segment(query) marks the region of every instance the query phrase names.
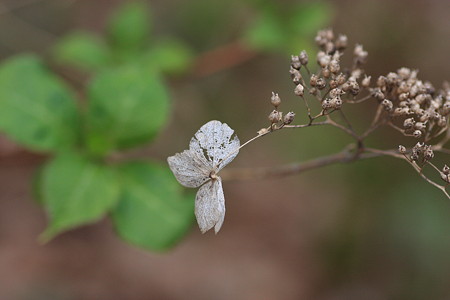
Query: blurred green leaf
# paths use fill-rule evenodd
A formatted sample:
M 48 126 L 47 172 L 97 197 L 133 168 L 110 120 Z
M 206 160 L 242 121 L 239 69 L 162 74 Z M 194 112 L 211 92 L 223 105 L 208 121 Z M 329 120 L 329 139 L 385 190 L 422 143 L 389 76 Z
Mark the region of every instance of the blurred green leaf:
M 332 14 L 332 10 L 329 3 L 325 2 L 318 1 L 316 2 L 311 2 L 301 3 L 291 12 L 292 16 L 289 20 L 289 27 L 293 35 L 292 38 L 294 38 L 297 36 L 303 36 L 303 38 L 308 38 L 316 33 L 320 29 L 327 25 L 331 18 Z
M 128 1 L 123 4 L 111 17 L 109 21 L 108 31 L 109 37 L 113 45 L 121 51 L 134 52 L 144 47 L 149 37 L 151 21 L 149 11 L 147 6 L 144 2 L 138 1 Z
M 257 20 L 250 26 L 244 34 L 244 41 L 251 47 L 255 49 L 262 50 L 270 50 L 279 49 L 284 47 L 286 42 L 286 30 L 283 26 L 276 14 L 268 11 L 261 14 Z
M 80 155 L 70 153 L 66 153 L 58 156 L 45 166 L 42 175 L 42 194 L 44 203 L 49 214 L 50 222 L 48 227 L 42 235 L 43 240 L 47 240 L 62 231 L 73 228 L 80 225 L 93 222 L 98 220 L 102 217 L 117 203 L 119 194 L 119 188 L 116 175 L 112 170 L 105 166 L 98 165 L 89 161 Z
M 32 178 L 31 186 L 32 190 L 31 190 L 33 198 L 35 199 L 38 204 L 43 204 L 42 184 L 43 172 L 44 169 L 42 165 L 35 170 L 35 171 Z
M 19 55 L 8 60 L 0 66 L 0 129 L 13 139 L 18 142 L 33 150 L 48 151 L 48 150 L 59 151 L 72 147 L 77 143 L 79 135 L 78 113 L 75 101 L 71 93 L 64 84 L 60 81 L 44 67 L 40 59 L 31 55 Z
M 118 68 L 106 70 L 93 79 L 88 90 L 89 105 L 86 118 L 87 128 L 87 141 L 89 150 L 94 154 L 106 154 L 109 150 L 126 148 L 149 142 L 155 136 L 167 119 L 169 108 L 169 97 L 164 84 L 155 72 L 136 65 L 129 65 Z
M 296 53 L 301 50 L 311 48 L 311 44 L 309 40 L 318 30 L 327 25 L 331 17 L 331 8 L 329 4 L 325 2 L 304 2 L 287 7 L 274 2 L 264 1 L 254 4 L 258 11 L 258 17 L 246 32 L 244 41 L 250 46 L 258 50 L 268 51 L 272 51 L 276 50 L 288 53 Z
M 75 32 L 65 37 L 58 43 L 54 49 L 55 58 L 58 62 L 89 71 L 95 71 L 105 66 L 110 62 L 111 56 L 110 51 L 106 45 L 97 37 L 87 32 Z
M 193 54 L 189 48 L 183 43 L 177 40 L 173 39 L 165 39 L 167 40 L 162 40 L 155 44 L 145 56 L 144 61 L 145 65 L 150 68 L 155 68 L 166 74 L 173 74 L 177 75 L 182 73 L 186 71 L 192 63 L 193 59 Z
M 181 187 L 175 179 L 168 168 L 149 162 L 133 162 L 122 165 L 119 169 L 121 176 L 123 189 L 120 200 L 112 215 L 114 223 L 119 235 L 126 240 L 134 244 L 150 250 L 162 251 L 172 246 L 184 236 L 190 228 L 194 219 L 194 197 L 183 196 Z

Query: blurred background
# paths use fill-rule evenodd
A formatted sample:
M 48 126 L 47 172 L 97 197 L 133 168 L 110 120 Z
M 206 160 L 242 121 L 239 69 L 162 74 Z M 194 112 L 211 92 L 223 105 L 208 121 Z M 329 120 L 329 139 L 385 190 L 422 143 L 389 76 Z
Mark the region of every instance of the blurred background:
M 0 139 L 0 299 L 246 299 L 450 299 L 450 203 L 438 190 L 427 184 L 403 162 L 387 158 L 368 160 L 347 165 L 337 165 L 286 178 L 224 183 L 228 214 L 220 233 L 202 235 L 195 226 L 179 244 L 167 252 L 153 253 L 128 244 L 117 237 L 108 219 L 64 233 L 42 246 L 36 239 L 46 226 L 46 214 L 33 198 L 31 182 L 35 171 L 48 156 L 27 151 L 3 135 Z M 304 107 L 293 94 L 289 72 L 290 55 L 304 49 L 314 51 L 313 39 L 316 29 L 329 27 L 348 36 L 350 46 L 360 42 L 370 54 L 366 70 L 374 78 L 404 66 L 420 70 L 419 76 L 438 87 L 449 78 L 450 28 L 450 2 L 445 0 L 421 1 L 336 1 L 311 3 L 290 0 L 166 1 L 146 1 L 151 16 L 151 36 L 176 38 L 188 49 L 192 60 L 182 73 L 172 72 L 165 77 L 172 99 L 172 110 L 169 123 L 152 144 L 120 154 L 126 157 L 149 157 L 163 161 L 169 156 L 186 148 L 191 137 L 202 124 L 214 119 L 228 123 L 244 142 L 266 125 L 271 91 L 279 92 L 283 101 L 281 111 L 295 110 L 299 124 L 307 119 Z M 104 36 L 109 17 L 126 1 L 112 0 L 0 0 L 0 56 L 2 60 L 22 52 L 35 52 L 46 58 L 52 69 L 72 87 L 82 99 L 89 73 L 55 63 L 55 46 L 70 32 L 81 30 Z M 259 140 L 246 147 L 229 167 L 261 167 L 305 160 L 338 151 L 351 140 L 333 128 L 308 128 L 296 131 L 282 131 Z M 395 149 L 401 139 L 397 134 L 382 131 L 370 140 L 369 145 Z M 299 22 L 301 30 L 282 29 L 286 36 L 270 35 L 272 18 L 285 19 L 288 24 Z M 372 110 L 352 110 L 352 118 L 359 124 L 372 117 Z

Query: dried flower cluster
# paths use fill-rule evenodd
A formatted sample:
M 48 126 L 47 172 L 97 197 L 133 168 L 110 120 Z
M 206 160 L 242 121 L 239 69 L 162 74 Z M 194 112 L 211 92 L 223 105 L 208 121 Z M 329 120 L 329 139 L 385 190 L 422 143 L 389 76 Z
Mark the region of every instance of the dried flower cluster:
M 349 135 L 354 141 L 341 152 L 309 162 L 273 169 L 238 172 L 230 172 L 223 178 L 257 178 L 291 174 L 334 163 L 349 162 L 360 159 L 379 156 L 389 156 L 402 159 L 408 162 L 423 179 L 440 190 L 450 199 L 450 196 L 446 189 L 450 182 L 450 168 L 446 165 L 440 168 L 433 164 L 435 152 L 450 153 L 444 146 L 450 141 L 450 132 L 448 128 L 450 109 L 450 88 L 448 83 L 439 91 L 429 82 L 418 79 L 418 71 L 404 68 L 377 78 L 376 82 L 372 82 L 372 78 L 365 73 L 363 67 L 368 57 L 368 52 L 360 44 L 354 45 L 352 65 L 348 67 L 341 66 L 341 58 L 348 47 L 348 38 L 344 35 L 335 36 L 331 30 L 323 30 L 318 32 L 315 40 L 320 49 L 316 55 L 317 71 L 313 73 L 309 67 L 310 63 L 309 55 L 304 51 L 292 56 L 289 73 L 295 86 L 293 90 L 294 94 L 303 100 L 309 120 L 306 124 L 292 124 L 296 113 L 290 112 L 283 114 L 279 109 L 283 101 L 278 93 L 273 93 L 269 100 L 274 109 L 268 114 L 269 126 L 259 130 L 257 135 L 239 147 L 239 140 L 231 140 L 232 131 L 228 126 L 217 121 L 213 121 L 203 126 L 196 134 L 191 142 L 190 149 L 169 158 L 169 165 L 180 183 L 188 187 L 200 187 L 196 200 L 196 214 L 200 229 L 204 232 L 215 226 L 216 232 L 221 228 L 225 211 L 221 180 L 216 174 L 237 155 L 239 149 L 258 138 L 285 128 L 303 128 L 318 125 L 326 125 L 336 127 Z M 370 148 L 365 145 L 367 137 L 381 126 L 388 126 L 414 139 L 410 149 L 402 145 L 395 149 L 386 150 Z M 373 100 L 377 105 L 371 125 L 361 133 L 355 130 L 344 112 L 346 106 L 360 103 Z M 441 185 L 424 173 L 425 166 L 430 166 L 445 183 Z M 319 101 L 319 111 L 314 113 L 309 101 Z M 333 118 L 336 112 L 340 115 L 340 123 Z
M 269 119 L 272 125 L 267 129 L 272 131 L 286 127 L 305 127 L 313 125 L 331 125 L 337 127 L 352 136 L 357 141 L 357 151 L 355 155 L 355 159 L 363 153 L 369 151 L 376 151 L 380 154 L 394 156 L 406 159 L 428 181 L 432 181 L 422 173 L 423 166 L 429 164 L 438 172 L 446 183 L 450 182 L 450 175 L 444 173 L 444 168 L 439 169 L 431 163 L 435 151 L 445 152 L 444 145 L 450 138 L 448 127 L 450 111 L 450 87 L 446 83 L 442 89 L 438 91 L 429 81 L 423 81 L 418 78 L 418 71 L 407 68 L 401 68 L 395 72 L 391 72 L 374 80 L 364 71 L 363 66 L 367 62 L 368 54 L 360 44 L 355 45 L 352 52 L 352 66 L 346 67 L 341 65 L 341 59 L 348 47 L 348 38 L 344 35 L 335 36 L 332 30 L 320 30 L 314 40 L 319 48 L 316 56 L 317 72 L 311 72 L 309 55 L 304 51 L 291 56 L 290 75 L 295 87 L 293 93 L 304 100 L 310 122 L 303 125 L 289 125 L 293 121 L 286 122 L 287 117 L 283 118 L 282 113 L 278 111 L 281 101 L 278 94 L 273 92 L 271 102 L 276 109 L 269 114 Z M 408 150 L 405 146 L 400 146 L 398 152 L 365 148 L 364 141 L 368 135 L 382 125 L 386 125 L 400 132 L 405 136 L 414 138 L 413 146 Z M 350 119 L 345 116 L 343 109 L 347 104 L 356 104 L 367 101 L 375 101 L 378 105 L 371 126 L 360 135 L 353 128 Z M 316 114 L 312 113 L 310 106 L 311 97 L 320 102 L 321 111 Z M 338 110 L 345 124 L 337 123 L 331 116 Z M 320 118 L 325 118 L 324 122 L 315 122 Z M 443 190 L 447 187 L 436 184 Z

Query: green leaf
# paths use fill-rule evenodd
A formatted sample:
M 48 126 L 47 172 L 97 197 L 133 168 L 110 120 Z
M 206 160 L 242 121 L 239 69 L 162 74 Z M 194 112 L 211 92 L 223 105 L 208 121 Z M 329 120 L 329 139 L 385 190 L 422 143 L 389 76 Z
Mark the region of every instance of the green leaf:
M 254 49 L 259 50 L 265 50 L 263 51 L 281 49 L 285 46 L 286 40 L 286 31 L 283 27 L 281 20 L 272 12 L 268 11 L 261 14 L 249 28 L 245 34 L 244 39 L 247 45 Z
M 65 37 L 58 43 L 54 49 L 55 58 L 58 62 L 78 68 L 82 70 L 95 71 L 106 66 L 110 62 L 111 58 L 110 50 L 108 48 L 98 37 L 87 32 L 75 32 Z
M 19 55 L 8 60 L 0 66 L 0 130 L 4 131 L 10 138 L 33 150 L 42 151 L 60 151 L 72 147 L 78 142 L 79 132 L 78 112 L 74 98 L 68 88 L 44 67 L 40 59 L 32 55 Z
M 115 172 L 106 166 L 99 165 L 89 161 L 80 155 L 69 153 L 65 153 L 58 156 L 45 166 L 41 178 L 42 183 L 41 192 L 50 220 L 48 227 L 41 236 L 43 240 L 47 240 L 51 238 L 62 231 L 70 229 L 83 224 L 95 222 L 104 216 L 118 201 L 119 191 L 118 181 Z
M 117 231 L 120 236 L 131 243 L 152 251 L 162 251 L 171 247 L 183 237 L 192 226 L 194 218 L 194 196 L 187 197 L 182 194 L 182 189 L 168 168 L 149 162 L 133 162 L 122 165 L 119 169 L 122 180 L 122 194 L 119 203 L 113 212 L 112 217 Z
M 155 72 L 136 65 L 129 65 L 109 70 L 98 75 L 91 83 L 88 90 L 89 104 L 86 118 L 87 126 L 87 142 L 89 150 L 94 154 L 99 155 L 105 154 L 110 150 L 126 148 L 149 142 L 156 134 L 167 119 L 169 108 L 169 97 L 165 87 Z
M 193 59 L 193 54 L 189 48 L 183 43 L 177 40 L 173 39 L 165 39 L 167 40 L 162 40 L 155 44 L 144 57 L 144 64 L 149 68 L 153 68 L 161 71 L 166 74 L 171 74 L 178 75 L 184 72 L 189 68 L 192 63 Z
M 135 52 L 144 46 L 148 39 L 150 31 L 150 17 L 147 5 L 143 2 L 139 1 L 129 1 L 120 6 L 110 19 L 108 29 L 109 37 L 113 45 L 121 51 L 131 51 Z
M 317 1 L 319 2 L 300 3 L 297 7 L 292 10 L 292 15 L 289 26 L 292 33 L 292 37 L 299 36 L 308 37 L 315 34 L 318 30 L 326 26 L 331 18 L 332 14 L 332 9 L 329 3 L 323 2 Z
M 43 171 L 44 169 L 42 165 L 35 170 L 31 180 L 32 195 L 37 203 L 41 205 L 42 204 L 44 203 L 42 192 L 42 183 Z

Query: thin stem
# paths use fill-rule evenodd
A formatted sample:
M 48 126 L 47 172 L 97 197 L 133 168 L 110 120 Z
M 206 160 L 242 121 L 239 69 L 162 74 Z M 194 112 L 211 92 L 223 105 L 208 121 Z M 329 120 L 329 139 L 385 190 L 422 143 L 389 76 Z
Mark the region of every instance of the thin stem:
M 328 114 L 327 117 L 327 122 L 331 125 L 340 129 L 345 132 L 349 135 L 351 136 L 359 142 L 361 141 L 360 137 L 352 130 L 338 123 L 331 119 L 331 118 Z
M 413 161 L 409 160 L 407 157 L 394 152 L 394 150 L 380 150 L 376 149 L 366 148 L 365 151 L 373 153 L 385 154 L 385 155 L 394 157 L 402 159 L 408 162 L 425 181 L 426 181 L 440 190 L 450 199 L 450 196 L 443 185 L 440 185 L 427 177 L 426 175 L 422 173 L 422 168 Z
M 371 96 L 370 94 L 360 99 L 354 100 L 346 100 L 346 103 L 355 104 L 363 102 L 372 98 L 372 94 Z
M 385 122 L 379 122 L 381 116 L 384 109 L 383 108 L 381 105 L 379 105 L 376 112 L 371 124 L 369 128 L 361 135 L 361 139 L 365 139 L 369 134 L 376 130 L 379 126 L 383 124 Z
M 343 151 L 332 155 L 326 156 L 305 162 L 296 163 L 275 167 L 252 168 L 230 169 L 224 169 L 221 173 L 221 178 L 226 181 L 245 180 L 251 180 L 283 177 L 301 173 L 310 170 L 338 163 L 347 163 L 354 160 L 354 156 L 352 152 L 347 149 Z M 380 154 L 372 153 L 367 153 L 357 158 L 359 159 L 365 159 L 380 156 Z

